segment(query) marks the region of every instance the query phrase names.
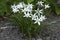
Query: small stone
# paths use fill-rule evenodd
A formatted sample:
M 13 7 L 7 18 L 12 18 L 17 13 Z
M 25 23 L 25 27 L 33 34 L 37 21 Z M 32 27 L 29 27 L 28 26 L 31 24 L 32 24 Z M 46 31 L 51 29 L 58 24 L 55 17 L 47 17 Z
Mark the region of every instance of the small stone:
M 40 38 L 38 39 L 36 40 L 43 40 Z

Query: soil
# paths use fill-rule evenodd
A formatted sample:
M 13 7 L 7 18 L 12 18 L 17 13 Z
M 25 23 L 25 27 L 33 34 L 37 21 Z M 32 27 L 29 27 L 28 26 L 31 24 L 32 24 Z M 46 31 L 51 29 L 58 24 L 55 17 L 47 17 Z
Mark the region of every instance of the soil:
M 47 25 L 44 30 L 43 28 L 39 33 L 40 38 L 38 39 L 32 38 L 32 40 L 60 40 L 60 23 L 59 19 L 60 21 L 60 16 L 56 16 L 54 17 L 48 18 L 46 22 L 50 22 L 48 23 L 52 22 L 52 24 L 51 25 Z M 10 21 L 6 19 L 2 20 L 2 18 L 0 18 L 0 40 L 26 40 L 28 39 L 24 39 L 22 33 L 20 33 L 20 32 L 17 27 L 18 26 L 12 25 Z

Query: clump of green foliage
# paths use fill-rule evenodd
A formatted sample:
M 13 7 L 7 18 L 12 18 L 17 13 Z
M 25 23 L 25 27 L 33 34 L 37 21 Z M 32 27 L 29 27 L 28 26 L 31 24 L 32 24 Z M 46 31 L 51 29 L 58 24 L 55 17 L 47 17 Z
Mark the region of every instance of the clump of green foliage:
M 29 40 L 33 40 L 30 38 L 35 37 L 37 36 L 39 31 L 44 28 L 45 24 L 44 26 L 43 23 L 40 25 L 34 24 L 34 22 L 30 19 L 32 18 L 24 18 L 22 12 L 20 10 L 20 13 L 12 13 L 11 17 L 10 15 L 11 18 L 15 23 L 23 34 L 24 36 L 28 36 Z M 32 9 L 37 9 L 37 6 L 35 6 L 36 4 L 39 0 L 38 1 L 36 0 L 37 1 L 33 0 L 26 0 L 26 2 L 24 1 L 26 4 L 29 3 L 30 3 L 34 4 L 34 8 Z

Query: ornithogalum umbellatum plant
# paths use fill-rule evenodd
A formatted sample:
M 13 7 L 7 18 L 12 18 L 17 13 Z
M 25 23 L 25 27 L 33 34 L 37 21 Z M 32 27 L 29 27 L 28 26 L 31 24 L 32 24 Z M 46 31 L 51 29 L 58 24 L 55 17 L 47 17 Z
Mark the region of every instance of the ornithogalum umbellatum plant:
M 37 2 L 33 4 L 34 3 L 28 3 L 20 2 L 19 4 L 15 4 L 11 5 L 12 13 L 13 13 L 12 17 L 14 20 L 16 24 L 17 25 L 18 25 L 21 32 L 26 36 L 30 37 L 31 39 L 31 37 L 36 35 L 40 29 L 42 24 L 41 23 L 45 20 L 47 19 L 45 15 L 43 14 L 47 14 L 45 12 L 46 9 L 50 8 L 49 4 L 47 4 L 43 1 L 37 1 Z

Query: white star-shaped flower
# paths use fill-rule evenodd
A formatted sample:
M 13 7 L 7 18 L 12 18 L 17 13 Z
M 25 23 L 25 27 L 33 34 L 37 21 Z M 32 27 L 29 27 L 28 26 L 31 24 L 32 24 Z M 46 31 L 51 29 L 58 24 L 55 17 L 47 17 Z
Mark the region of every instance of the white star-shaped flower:
M 48 19 L 44 17 L 46 16 L 41 15 L 40 19 L 41 23 L 42 21 Z
M 39 26 L 40 24 L 40 20 L 37 16 L 37 18 L 34 23 L 34 24 L 38 23 Z
M 28 11 L 27 13 L 25 12 L 24 11 L 24 16 L 22 17 L 28 17 L 26 18 L 31 17 L 31 15 Z
M 49 4 L 46 5 L 45 3 L 45 9 L 50 8 Z
M 11 10 L 15 13 L 20 12 L 18 11 L 20 10 L 16 9 Z
M 11 5 L 11 7 L 12 9 L 16 7 L 15 3 L 14 5 Z
M 40 1 L 39 3 L 39 0 L 37 4 L 40 6 L 41 5 L 42 7 L 44 2 Z
M 41 13 L 42 14 L 43 13 L 43 9 L 39 10 L 39 7 L 36 11 L 35 9 L 35 12 L 40 14 Z
M 12 7 L 10 8 L 15 9 L 16 8 L 17 10 L 17 6 L 15 4 L 10 6 Z
M 21 12 L 26 12 L 31 11 L 27 8 L 25 8 L 21 10 L 23 11 Z
M 32 20 L 36 20 L 37 17 L 36 13 L 31 15 L 32 19 Z
M 11 6 L 13 12 L 15 13 L 19 11 L 16 5 L 15 4 Z
M 31 11 L 33 7 L 33 5 L 28 3 L 27 8 L 29 8 Z
M 29 5 L 25 5 L 27 6 L 23 8 L 22 11 L 23 12 L 32 12 L 32 7 L 33 9 L 32 5 L 33 6 L 32 4 L 27 4 Z
M 37 17 L 34 23 L 34 24 L 38 23 L 39 26 L 41 24 L 39 23 L 46 19 L 45 16 L 41 15 L 41 17 L 39 19 L 37 15 Z
M 17 8 L 21 9 L 19 8 L 23 8 L 23 2 L 22 2 L 18 4 L 17 7 Z

